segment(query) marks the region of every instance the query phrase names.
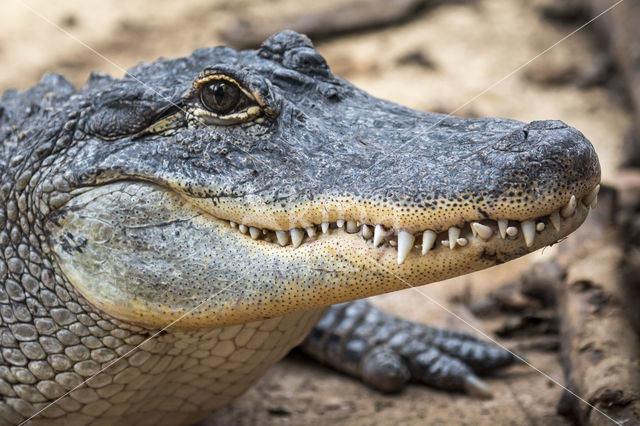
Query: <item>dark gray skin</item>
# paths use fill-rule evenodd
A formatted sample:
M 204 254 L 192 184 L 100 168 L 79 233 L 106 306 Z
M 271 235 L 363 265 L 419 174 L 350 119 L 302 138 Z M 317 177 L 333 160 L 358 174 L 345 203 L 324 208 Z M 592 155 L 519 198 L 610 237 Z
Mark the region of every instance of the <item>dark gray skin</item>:
M 475 375 L 490 373 L 497 369 L 505 367 L 519 360 L 514 354 L 500 347 L 476 339 L 468 334 L 430 327 L 400 319 L 381 311 L 362 300 L 332 306 L 301 345 L 302 350 L 314 358 L 339 370 L 360 378 L 366 383 L 382 392 L 396 392 L 401 390 L 411 381 L 442 389 L 454 391 L 466 391 L 478 397 L 492 397 L 491 390 Z
M 6 92 L 0 99 L 0 295 L 2 351 L 0 362 L 0 418 L 12 424 L 28 418 L 90 377 L 86 396 L 72 392 L 40 415 L 67 424 L 93 421 L 180 424 L 194 422 L 238 396 L 274 362 L 300 341 L 328 305 L 440 280 L 498 264 L 558 241 L 579 226 L 596 200 L 600 171 L 594 148 L 578 131 L 554 120 L 525 123 L 502 119 L 463 119 L 416 111 L 374 98 L 334 75 L 307 38 L 287 30 L 268 39 L 259 50 L 237 52 L 227 48 L 200 49 L 188 57 L 137 65 L 122 80 L 96 74 L 78 91 L 60 76 L 49 75 L 28 92 Z M 506 352 L 468 338 L 414 326 L 359 304 L 331 311 L 306 346 L 315 356 L 382 389 L 395 391 L 410 379 L 449 389 L 488 393 L 473 373 L 514 361 Z M 153 341 L 120 367 L 108 364 L 150 336 Z M 163 397 L 185 396 L 178 408 Z

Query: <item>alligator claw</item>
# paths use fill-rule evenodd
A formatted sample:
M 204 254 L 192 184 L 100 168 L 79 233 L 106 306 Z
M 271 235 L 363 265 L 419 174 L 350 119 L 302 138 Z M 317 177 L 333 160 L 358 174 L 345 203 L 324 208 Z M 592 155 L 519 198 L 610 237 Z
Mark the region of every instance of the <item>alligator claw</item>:
M 493 393 L 488 385 L 478 377 L 474 375 L 470 375 L 465 378 L 464 383 L 464 387 L 467 393 L 476 397 L 486 399 L 490 399 L 493 397 Z

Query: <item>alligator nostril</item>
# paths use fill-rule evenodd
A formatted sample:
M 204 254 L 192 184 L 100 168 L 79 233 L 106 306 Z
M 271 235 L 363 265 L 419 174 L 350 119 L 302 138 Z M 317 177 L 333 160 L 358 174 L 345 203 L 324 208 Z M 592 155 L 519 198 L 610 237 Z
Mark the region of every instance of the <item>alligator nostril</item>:
M 528 132 L 526 127 L 516 130 L 504 137 L 494 144 L 493 148 L 500 151 L 515 152 L 521 152 L 525 150 L 525 143 L 528 136 Z

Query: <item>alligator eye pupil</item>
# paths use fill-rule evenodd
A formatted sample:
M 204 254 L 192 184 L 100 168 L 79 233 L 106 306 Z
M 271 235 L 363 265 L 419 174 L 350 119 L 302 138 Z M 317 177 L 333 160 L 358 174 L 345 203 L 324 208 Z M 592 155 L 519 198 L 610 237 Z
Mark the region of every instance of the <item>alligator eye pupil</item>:
M 215 97 L 216 101 L 218 104 L 222 104 L 224 97 L 225 92 L 224 83 L 214 85 L 213 90 Z
M 201 94 L 201 99 L 204 105 L 213 112 L 222 113 L 229 112 L 239 102 L 241 93 L 239 88 L 232 83 L 221 81 L 214 81 L 203 88 Z

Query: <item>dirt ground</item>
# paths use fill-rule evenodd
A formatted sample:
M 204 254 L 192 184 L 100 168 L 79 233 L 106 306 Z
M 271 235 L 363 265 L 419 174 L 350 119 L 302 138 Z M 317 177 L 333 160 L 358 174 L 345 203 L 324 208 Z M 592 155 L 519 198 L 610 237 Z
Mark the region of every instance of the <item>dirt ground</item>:
M 550 2 L 542 0 L 480 0 L 466 4 L 448 4 L 419 14 L 401 25 L 330 38 L 316 43 L 334 72 L 373 94 L 415 108 L 467 116 L 500 116 L 521 120 L 560 119 L 581 130 L 594 144 L 601 160 L 604 182 L 614 181 L 621 158 L 621 144 L 632 123 L 624 102 L 608 84 L 587 85 L 577 83 L 578 77 L 596 71 L 602 60 L 590 26 L 565 40 L 542 56 L 537 56 L 579 26 L 583 22 L 559 23 L 543 19 L 541 9 Z M 10 88 L 25 89 L 36 83 L 44 72 L 59 72 L 80 87 L 92 70 L 118 75 L 138 62 L 185 55 L 202 46 L 225 44 L 220 34 L 242 19 L 249 21 L 276 21 L 318 8 L 325 9 L 344 0 L 316 2 L 317 6 L 295 0 L 167 1 L 144 2 L 88 0 L 82 1 L 4 0 L 0 20 L 0 92 Z M 433 424 L 569 424 L 555 409 L 563 389 L 553 382 L 564 382 L 557 351 L 520 340 L 499 340 L 525 357 L 538 371 L 525 365 L 513 367 L 488 380 L 496 396 L 489 401 L 412 386 L 400 395 L 383 396 L 350 379 L 300 357 L 290 357 L 279 363 L 248 393 L 205 423 L 213 425 L 343 424 L 348 425 Z M 476 319 L 461 301 L 472 302 L 482 299 L 488 292 L 516 278 L 521 270 L 531 263 L 554 256 L 563 244 L 494 269 L 423 287 L 424 297 L 411 289 L 375 298 L 377 304 L 406 318 L 478 334 L 471 326 L 493 335 L 497 323 Z M 554 76 L 574 73 L 577 79 L 550 84 Z

